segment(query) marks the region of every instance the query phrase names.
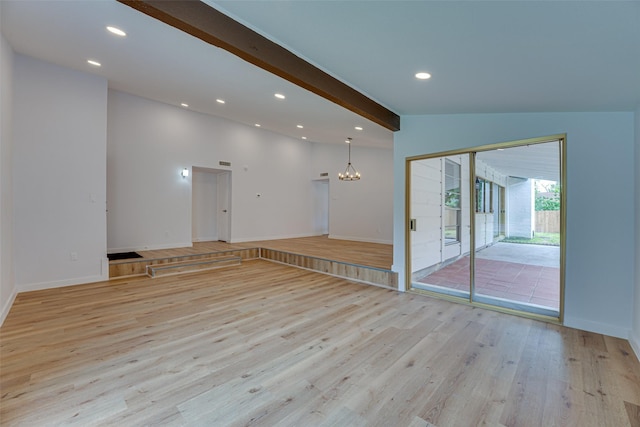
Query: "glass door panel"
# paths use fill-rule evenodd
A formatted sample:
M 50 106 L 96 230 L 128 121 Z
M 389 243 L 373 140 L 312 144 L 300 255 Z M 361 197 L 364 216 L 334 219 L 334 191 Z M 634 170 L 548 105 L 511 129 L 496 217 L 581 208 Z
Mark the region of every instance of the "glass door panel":
M 470 298 L 470 199 L 469 154 L 451 156 L 414 160 L 409 163 L 410 172 L 410 197 L 409 206 L 411 229 L 409 238 L 411 250 L 411 276 L 412 288 L 437 292 L 460 297 Z
M 559 316 L 560 302 L 560 141 L 555 141 L 508 148 L 478 152 L 475 158 L 475 268 L 473 301 L 545 315 Z M 547 226 L 549 221 L 555 221 L 556 227 Z M 536 220 L 544 217 L 546 221 Z

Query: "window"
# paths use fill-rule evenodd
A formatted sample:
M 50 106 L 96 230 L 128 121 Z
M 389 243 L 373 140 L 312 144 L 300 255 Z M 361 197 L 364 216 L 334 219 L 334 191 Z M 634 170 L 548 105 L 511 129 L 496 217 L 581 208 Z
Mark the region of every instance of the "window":
M 476 178 L 475 186 L 476 188 L 476 213 L 492 213 L 493 211 L 492 205 L 493 201 L 493 187 L 492 182 L 481 178 Z
M 461 216 L 461 165 L 445 158 L 445 168 L 444 215 L 444 222 L 445 244 L 460 242 Z

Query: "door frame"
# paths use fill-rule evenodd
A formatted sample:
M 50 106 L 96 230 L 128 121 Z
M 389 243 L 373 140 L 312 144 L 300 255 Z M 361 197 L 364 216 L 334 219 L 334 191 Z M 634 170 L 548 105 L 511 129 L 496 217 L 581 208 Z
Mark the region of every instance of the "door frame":
M 555 323 L 563 324 L 564 320 L 565 293 L 566 225 L 566 196 L 567 192 L 566 165 L 566 152 L 567 138 L 566 134 L 558 134 L 548 136 L 491 144 L 457 150 L 405 157 L 405 216 L 404 220 L 405 240 L 405 289 L 410 292 L 427 294 L 431 296 L 456 302 L 520 316 Z M 559 180 L 561 188 L 560 197 L 560 266 L 559 270 L 560 278 L 560 291 L 559 312 L 557 317 L 534 313 L 473 301 L 474 294 L 476 231 L 474 203 L 476 198 L 475 181 L 476 177 L 475 164 L 475 154 L 479 152 L 551 142 L 559 142 Z M 470 169 L 469 180 L 469 198 L 471 214 L 470 219 L 471 230 L 470 237 L 470 263 L 470 290 L 469 299 L 426 290 L 415 289 L 412 285 L 411 230 L 412 225 L 411 212 L 411 162 L 418 160 L 456 155 L 470 154 L 469 165 Z
M 231 242 L 231 196 L 232 170 L 196 166 L 192 166 L 193 173 L 199 172 L 204 173 L 208 173 L 216 175 L 216 213 L 213 219 L 215 221 L 216 233 L 219 241 Z M 194 188 L 192 185 L 192 210 L 194 201 Z M 225 217 L 221 216 L 224 212 Z M 193 212 L 192 214 L 192 222 L 193 220 Z

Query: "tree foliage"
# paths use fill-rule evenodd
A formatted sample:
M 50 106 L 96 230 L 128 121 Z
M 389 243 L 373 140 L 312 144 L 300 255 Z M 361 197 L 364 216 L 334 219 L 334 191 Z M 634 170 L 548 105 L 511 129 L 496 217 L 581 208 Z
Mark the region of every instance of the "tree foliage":
M 546 184 L 540 183 L 540 187 L 541 185 L 545 191 L 543 192 L 539 191 L 538 186 L 536 186 L 535 195 L 535 211 L 555 211 L 560 209 L 560 188 L 559 184 L 555 183 Z

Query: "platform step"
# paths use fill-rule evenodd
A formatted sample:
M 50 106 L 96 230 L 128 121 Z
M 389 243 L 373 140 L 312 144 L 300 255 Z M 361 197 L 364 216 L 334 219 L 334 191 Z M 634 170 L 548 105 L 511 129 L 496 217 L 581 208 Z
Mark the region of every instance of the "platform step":
M 228 257 L 220 257 L 207 259 L 193 260 L 189 260 L 180 262 L 146 265 L 146 275 L 153 278 L 157 277 L 190 272 L 202 271 L 230 266 L 240 265 L 242 261 L 242 258 L 238 256 L 232 256 Z
M 374 285 L 387 287 L 394 289 L 398 289 L 398 274 L 390 270 L 379 268 L 348 263 L 339 261 L 325 259 L 317 257 L 292 253 L 265 248 L 261 248 L 260 258 L 272 261 L 318 272 Z

